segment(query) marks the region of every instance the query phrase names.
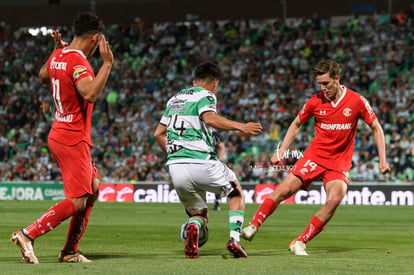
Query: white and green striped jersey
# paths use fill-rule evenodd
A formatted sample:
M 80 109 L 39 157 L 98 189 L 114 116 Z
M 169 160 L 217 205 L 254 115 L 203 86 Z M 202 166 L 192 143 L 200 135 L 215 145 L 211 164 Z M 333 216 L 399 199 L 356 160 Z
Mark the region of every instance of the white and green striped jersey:
M 212 111 L 216 112 L 216 96 L 211 92 L 201 87 L 191 87 L 193 88 L 184 89 L 179 92 L 168 101 L 166 109 L 160 121 L 161 124 L 167 127 L 167 149 L 168 159 L 167 164 L 178 163 L 187 163 L 203 162 L 206 160 L 217 160 L 212 133 L 212 128 L 206 124 L 201 119 L 201 114 L 207 111 Z

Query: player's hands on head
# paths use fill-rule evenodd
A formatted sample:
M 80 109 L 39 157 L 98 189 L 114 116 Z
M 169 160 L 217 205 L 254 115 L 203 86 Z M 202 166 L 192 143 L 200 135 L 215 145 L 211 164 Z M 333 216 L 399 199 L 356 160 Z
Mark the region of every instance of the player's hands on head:
M 100 54 L 103 61 L 105 63 L 113 64 L 113 54 L 110 48 L 109 44 L 106 40 L 104 35 L 102 35 L 99 45 Z
M 249 135 L 257 135 L 262 131 L 262 127 L 260 123 L 249 122 L 244 124 L 242 129 L 241 130 L 244 134 Z
M 64 47 L 68 46 L 68 43 L 62 40 L 61 34 L 60 34 L 59 30 L 52 30 L 54 31 L 50 32 L 50 35 L 53 39 L 55 43 L 55 50 L 60 48 L 64 48 Z

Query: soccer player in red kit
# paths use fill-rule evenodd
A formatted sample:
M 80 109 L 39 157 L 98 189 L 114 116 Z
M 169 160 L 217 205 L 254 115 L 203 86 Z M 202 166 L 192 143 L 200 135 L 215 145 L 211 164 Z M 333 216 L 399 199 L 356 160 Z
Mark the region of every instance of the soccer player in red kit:
M 384 136 L 382 128 L 368 102 L 364 97 L 340 84 L 339 66 L 334 60 L 322 60 L 312 69 L 312 75 L 322 90 L 308 100 L 290 126 L 280 148 L 271 159 L 272 164 L 277 164 L 281 162 L 286 151 L 298 133 L 303 123 L 314 117 L 315 136 L 303 155 L 296 163 L 282 184 L 269 195 L 260 206 L 250 224 L 242 230 L 241 237 L 247 240 L 251 241 L 261 225 L 275 210 L 280 203 L 301 189 L 307 189 L 312 182 L 321 178 L 327 195 L 326 202 L 312 218 L 308 226 L 302 234 L 291 242 L 289 250 L 297 255 L 306 255 L 306 244 L 319 233 L 323 230 L 325 226 L 333 216 L 345 195 L 349 184 L 349 172 L 351 165 L 355 137 L 359 118 L 363 119 L 371 128 L 374 140 L 378 150 L 379 160 L 379 169 L 382 174 L 387 173 L 390 169 L 386 160 Z
M 91 136 L 91 121 L 94 102 L 100 94 L 109 76 L 113 61 L 113 55 L 103 34 L 104 26 L 102 20 L 92 13 L 86 12 L 79 14 L 74 21 L 74 38 L 70 44 L 62 41 L 59 31 L 53 31 L 51 35 L 55 41 L 55 49 L 39 73 L 41 84 L 51 83 L 55 108 L 55 119 L 48 137 L 48 145 L 51 153 L 61 169 L 64 186 L 65 199 L 52 207 L 43 215 L 32 224 L 21 230 L 13 232 L 11 239 L 20 249 L 25 261 L 32 264 L 39 263 L 33 249 L 35 239 L 51 230 L 68 218 L 72 216 L 65 245 L 58 257 L 60 262 L 91 262 L 78 251 L 78 244 L 86 228 L 91 210 L 97 197 L 99 188 L 98 173 L 92 162 L 90 151 L 92 145 Z M 96 77 L 87 59 L 92 56 L 98 46 L 103 63 Z

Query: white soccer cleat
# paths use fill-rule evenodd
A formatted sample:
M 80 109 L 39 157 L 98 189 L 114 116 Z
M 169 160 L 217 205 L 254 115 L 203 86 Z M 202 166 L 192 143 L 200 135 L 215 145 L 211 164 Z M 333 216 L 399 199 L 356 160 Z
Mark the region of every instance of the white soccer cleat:
M 67 252 L 63 250 L 59 253 L 59 254 L 58 258 L 59 262 L 67 262 L 76 263 L 74 262 L 80 263 L 84 263 L 91 262 L 93 261 L 88 259 L 78 251 L 74 252 Z
M 240 237 L 248 241 L 252 241 L 252 240 L 254 237 L 258 230 L 254 225 L 250 224 L 241 231 Z
M 296 240 L 293 240 L 289 246 L 289 250 L 293 253 L 298 256 L 308 256 L 308 255 L 305 250 L 306 249 L 306 245 L 304 242 L 300 241 Z
M 33 240 L 29 239 L 29 237 L 24 234 L 22 230 L 18 230 L 18 231 L 13 232 L 10 241 L 14 243 L 17 247 L 18 246 L 22 254 L 23 258 L 23 260 L 30 264 L 39 264 L 39 262 L 37 258 L 34 253 L 33 244 Z

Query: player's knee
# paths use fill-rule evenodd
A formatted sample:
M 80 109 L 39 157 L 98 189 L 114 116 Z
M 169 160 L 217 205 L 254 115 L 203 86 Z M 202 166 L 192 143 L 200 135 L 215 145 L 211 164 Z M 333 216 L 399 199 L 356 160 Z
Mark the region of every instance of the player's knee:
M 227 195 L 229 199 L 236 197 L 241 197 L 242 199 L 244 195 L 241 187 L 237 182 L 230 182 L 233 188 L 233 190 Z
M 328 198 L 326 201 L 325 205 L 328 210 L 332 212 L 333 212 L 338 208 L 341 203 L 342 199 L 341 197 L 334 197 L 332 198 Z
M 84 195 L 84 196 L 76 198 L 70 199 L 72 201 L 77 213 L 79 213 L 83 212 L 86 208 L 88 198 L 87 195 Z

